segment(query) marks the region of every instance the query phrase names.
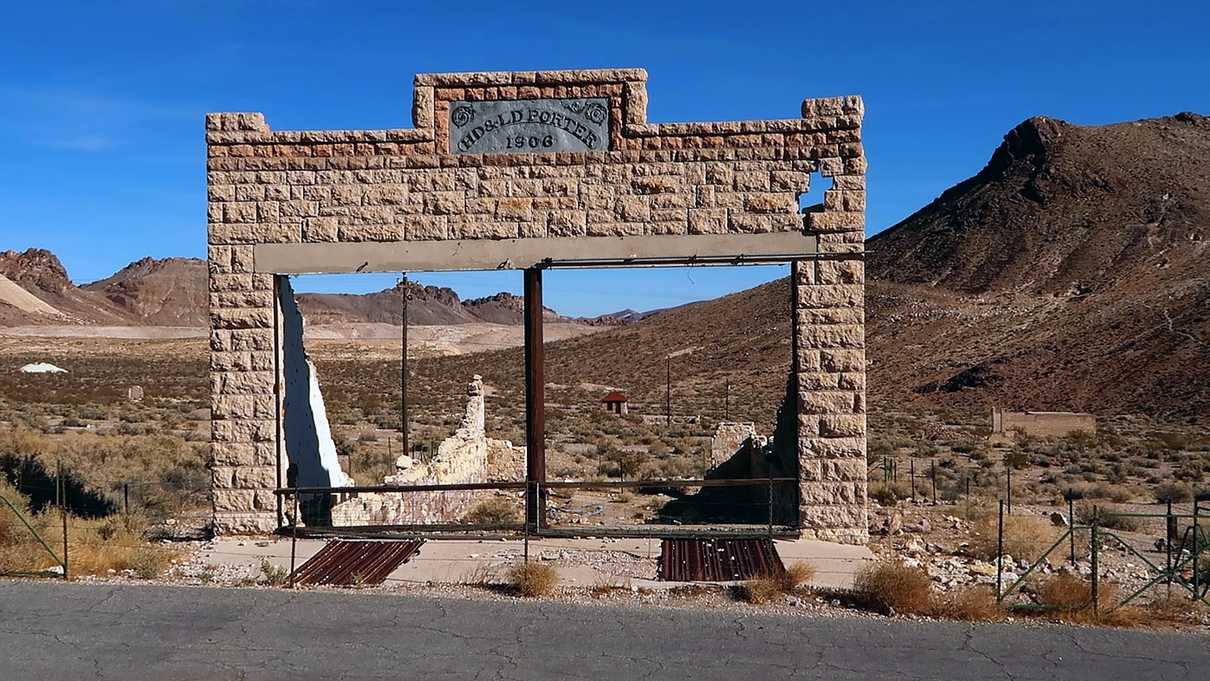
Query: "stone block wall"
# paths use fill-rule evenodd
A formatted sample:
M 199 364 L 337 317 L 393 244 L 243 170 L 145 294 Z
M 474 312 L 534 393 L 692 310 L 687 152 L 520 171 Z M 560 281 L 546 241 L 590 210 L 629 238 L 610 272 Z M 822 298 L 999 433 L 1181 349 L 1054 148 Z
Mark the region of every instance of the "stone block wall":
M 639 68 L 587 71 L 444 74 L 418 75 L 414 82 L 413 128 L 364 131 L 275 131 L 256 113 L 209 114 L 206 119 L 210 281 L 213 460 L 232 476 L 214 480 L 215 521 L 218 532 L 268 532 L 279 524 L 270 490 L 280 475 L 277 458 L 274 274 L 257 270 L 253 246 L 266 243 L 383 242 L 561 237 L 604 238 L 621 235 L 732 234 L 804 230 L 816 235 L 823 260 L 795 264 L 795 369 L 799 374 L 801 503 L 804 534 L 855 542 L 865 538 L 863 264 L 866 161 L 861 143 L 862 103 L 858 96 L 804 100 L 799 117 L 785 120 L 655 124 L 647 122 L 647 74 Z M 610 140 L 605 151 L 478 155 L 450 154 L 449 109 L 457 101 L 540 98 L 608 98 Z M 819 209 L 801 214 L 798 201 L 814 172 L 833 180 Z

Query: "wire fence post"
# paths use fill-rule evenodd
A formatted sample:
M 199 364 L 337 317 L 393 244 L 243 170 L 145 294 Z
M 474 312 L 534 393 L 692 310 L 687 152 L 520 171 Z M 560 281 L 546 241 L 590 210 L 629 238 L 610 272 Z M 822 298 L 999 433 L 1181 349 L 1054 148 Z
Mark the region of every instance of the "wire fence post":
M 932 493 L 932 503 L 935 507 L 937 504 L 937 490 L 936 467 L 936 459 L 931 459 L 930 464 L 930 469 Z
M 123 486 L 123 499 L 124 513 L 128 518 L 130 514 L 129 503 L 129 483 L 124 481 Z
M 299 514 L 300 505 L 297 478 L 296 485 L 293 492 L 293 508 L 291 552 L 289 580 L 289 588 L 293 589 L 296 588 L 296 551 L 298 535 L 298 528 L 300 519 Z
M 1094 504 L 1093 509 L 1093 516 L 1091 524 L 1091 568 L 1092 602 L 1094 613 L 1099 613 L 1099 534 L 1098 530 L 1099 524 L 1099 514 L 1096 506 Z
M 996 559 L 997 565 L 996 595 L 998 603 L 1002 598 L 1002 579 L 1003 557 L 1003 537 L 1004 515 L 1004 500 L 998 500 L 998 519 L 997 542 L 997 555 Z
M 1069 488 L 1067 495 L 1068 511 L 1069 542 L 1070 544 L 1070 564 L 1074 567 L 1076 563 L 1075 542 L 1074 505 L 1074 489 Z
M 915 457 L 913 456 L 909 461 L 911 490 L 912 502 L 916 503 L 916 486 L 915 463 Z
M 1201 599 L 1199 559 L 1202 546 L 1202 542 L 1200 530 L 1199 513 L 1200 505 L 1196 499 L 1194 500 L 1193 517 L 1193 595 L 1194 599 Z
M 1172 542 L 1176 533 L 1175 524 L 1175 519 L 1172 514 L 1172 501 L 1170 497 L 1166 502 L 1166 512 L 1165 525 L 1166 581 L 1167 593 L 1169 597 L 1171 596 L 1172 578 L 1173 567 L 1172 560 Z
M 1006 487 L 1007 509 L 1007 513 L 1012 514 L 1012 468 L 1011 463 L 1006 467 L 1007 481 Z
M 63 539 L 63 578 L 66 582 L 69 578 L 68 535 L 68 527 L 66 507 L 66 489 L 63 478 L 63 471 L 61 460 L 58 465 L 57 476 L 57 495 L 60 501 L 60 509 L 62 525 Z

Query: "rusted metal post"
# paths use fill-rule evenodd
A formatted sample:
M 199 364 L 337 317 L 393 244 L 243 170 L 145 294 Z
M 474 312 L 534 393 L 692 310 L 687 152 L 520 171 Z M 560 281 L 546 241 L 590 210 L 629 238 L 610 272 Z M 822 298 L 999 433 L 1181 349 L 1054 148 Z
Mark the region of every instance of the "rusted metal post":
M 527 522 L 536 530 L 543 524 L 544 516 L 543 489 L 538 484 L 546 481 L 545 452 L 544 369 L 542 284 L 542 271 L 538 268 L 529 268 L 524 271 L 524 313 L 526 416 L 527 467 L 526 473 L 528 485 L 526 498 Z
M 910 474 L 911 492 L 913 505 L 917 501 L 916 496 L 916 488 L 915 463 L 915 457 L 913 456 L 909 461 Z
M 1002 572 L 1003 540 L 1004 501 L 999 499 L 998 506 L 997 554 L 996 558 L 997 568 L 996 593 L 998 603 L 1002 597 Z
M 291 551 L 289 581 L 289 588 L 293 590 L 296 586 L 295 575 L 296 567 L 296 552 L 298 533 L 299 519 L 299 496 L 297 480 L 293 494 L 293 510 Z
M 401 335 L 402 339 L 401 362 L 401 430 L 403 454 L 410 456 L 407 396 L 408 358 L 408 301 L 409 297 L 407 273 L 402 273 L 402 302 Z
M 724 421 L 730 421 L 729 414 L 730 399 L 731 383 L 729 378 L 726 382 L 725 391 L 725 400 Z
M 60 507 L 63 537 L 63 578 L 66 582 L 69 578 L 68 535 L 68 526 L 66 508 L 66 489 L 63 477 L 62 461 L 58 463 L 57 480 L 57 488 L 60 501 Z
M 1202 546 L 1199 517 L 1199 513 L 1200 505 L 1195 497 L 1193 512 L 1193 561 L 1192 565 L 1193 571 L 1193 596 L 1195 600 L 1201 598 L 1200 583 L 1200 573 L 1199 559 Z
M 128 517 L 130 512 L 129 507 L 129 483 L 127 482 L 123 484 L 123 500 L 124 514 Z

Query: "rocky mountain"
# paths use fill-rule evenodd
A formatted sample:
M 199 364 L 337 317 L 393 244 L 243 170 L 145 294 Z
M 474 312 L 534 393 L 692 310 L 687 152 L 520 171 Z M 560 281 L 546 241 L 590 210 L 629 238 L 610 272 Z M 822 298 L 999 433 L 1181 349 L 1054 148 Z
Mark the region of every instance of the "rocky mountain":
M 948 190 L 930 204 L 869 241 L 867 308 L 872 404 L 918 403 L 983 410 L 994 403 L 1009 407 L 1204 416 L 1210 411 L 1210 134 L 1210 118 L 1184 112 L 1175 116 L 1102 126 L 1082 126 L 1044 117 L 1030 118 L 1009 132 L 982 171 Z
M 54 254 L 47 250 L 32 248 L 22 252 L 7 250 L 0 253 L 0 274 L 10 285 L 3 286 L 7 293 L 0 292 L 0 324 L 8 325 L 29 324 L 125 324 L 125 315 L 103 296 L 77 287 L 71 282 L 63 265 Z M 41 305 L 31 304 L 29 296 L 41 301 Z
M 131 263 L 106 279 L 83 285 L 83 290 L 100 294 L 128 317 L 141 324 L 163 326 L 201 326 L 207 323 L 208 288 L 206 261 L 194 258 L 177 258 L 155 259 L 146 257 Z

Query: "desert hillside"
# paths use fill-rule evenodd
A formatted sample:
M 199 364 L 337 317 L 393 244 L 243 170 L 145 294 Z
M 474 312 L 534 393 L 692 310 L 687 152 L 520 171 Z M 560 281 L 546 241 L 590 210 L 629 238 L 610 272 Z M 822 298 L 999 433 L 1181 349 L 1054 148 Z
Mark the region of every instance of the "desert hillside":
M 1081 126 L 1042 117 L 1031 118 L 1009 132 L 982 172 L 954 186 L 930 204 L 869 241 L 867 305 L 872 404 L 918 400 L 942 406 L 984 409 L 994 403 L 1017 408 L 1090 410 L 1105 413 L 1138 411 L 1171 416 L 1200 416 L 1210 408 L 1210 152 L 1210 118 L 1187 114 L 1104 126 Z

